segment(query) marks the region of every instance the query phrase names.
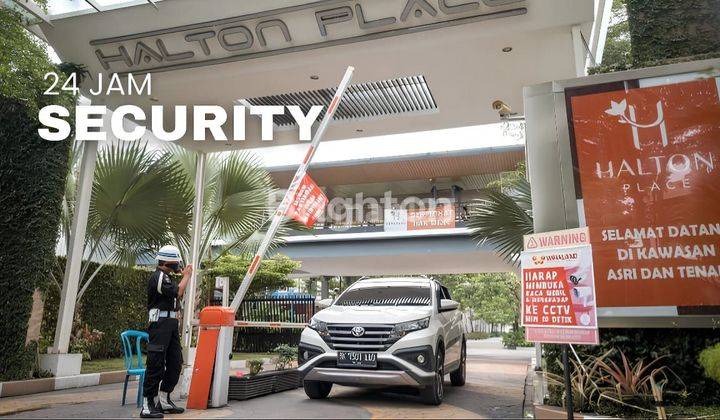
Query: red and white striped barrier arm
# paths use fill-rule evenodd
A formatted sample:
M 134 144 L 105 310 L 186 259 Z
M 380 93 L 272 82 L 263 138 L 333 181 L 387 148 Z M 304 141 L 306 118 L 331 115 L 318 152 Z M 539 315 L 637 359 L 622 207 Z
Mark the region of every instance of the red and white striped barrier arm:
M 270 226 L 253 258 L 246 274 L 230 306 L 236 313 L 252 281 L 267 250 L 278 229 L 293 198 L 299 184 L 306 173 L 310 163 L 316 151 L 322 137 L 337 108 L 352 77 L 354 70 L 353 66 L 349 66 L 346 71 L 328 108 L 313 137 L 308 150 L 279 206 L 274 216 Z

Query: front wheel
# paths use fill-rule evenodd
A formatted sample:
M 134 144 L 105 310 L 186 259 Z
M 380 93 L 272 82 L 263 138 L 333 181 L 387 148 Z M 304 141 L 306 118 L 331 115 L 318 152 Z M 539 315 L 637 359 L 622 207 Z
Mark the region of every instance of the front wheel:
M 460 362 L 460 366 L 454 371 L 450 373 L 450 378 L 452 386 L 463 386 L 466 381 L 466 361 L 467 357 L 466 352 L 466 343 L 463 339 L 461 350 Z
M 329 394 L 332 388 L 333 384 L 329 382 L 315 381 L 303 381 L 303 387 L 306 394 L 310 399 L 322 399 L 326 398 Z
M 427 386 L 421 390 L 421 398 L 425 404 L 438 406 L 442 403 L 444 395 L 444 383 L 443 385 L 444 377 L 444 353 L 442 348 L 438 348 L 435 365 L 436 367 L 435 377 L 432 384 Z

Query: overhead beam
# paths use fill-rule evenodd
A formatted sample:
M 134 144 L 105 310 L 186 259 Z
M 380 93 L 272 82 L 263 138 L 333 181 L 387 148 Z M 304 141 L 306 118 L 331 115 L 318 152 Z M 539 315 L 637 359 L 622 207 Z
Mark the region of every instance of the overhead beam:
M 102 6 L 97 3 L 96 1 L 92 0 L 83 0 L 92 7 L 98 12 L 102 12 L 103 11 Z
M 31 0 L 14 0 L 14 3 L 30 14 L 40 19 L 44 22 L 52 26 L 52 24 L 47 14 L 43 10 L 35 1 Z

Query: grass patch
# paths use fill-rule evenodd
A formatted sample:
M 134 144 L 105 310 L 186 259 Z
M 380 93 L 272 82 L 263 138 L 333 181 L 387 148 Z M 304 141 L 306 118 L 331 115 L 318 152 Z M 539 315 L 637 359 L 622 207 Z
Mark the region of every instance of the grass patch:
M 480 340 L 490 338 L 490 334 L 485 332 L 470 332 L 466 334 L 466 338 L 469 340 Z
M 82 374 L 125 370 L 124 362 L 123 358 L 112 358 L 110 359 L 98 359 L 87 361 L 83 361 L 81 371 Z M 235 352 L 232 360 L 248 360 L 260 358 L 272 358 L 277 355 L 270 353 L 257 353 Z M 144 366 L 146 366 L 146 360 L 143 356 Z
M 110 359 L 98 359 L 87 361 L 82 361 L 81 373 L 94 373 L 114 371 L 125 370 L 124 362 L 123 358 L 114 358 Z
M 233 352 L 233 360 L 247 360 L 267 358 L 272 358 L 278 355 L 271 353 L 255 353 L 237 352 Z

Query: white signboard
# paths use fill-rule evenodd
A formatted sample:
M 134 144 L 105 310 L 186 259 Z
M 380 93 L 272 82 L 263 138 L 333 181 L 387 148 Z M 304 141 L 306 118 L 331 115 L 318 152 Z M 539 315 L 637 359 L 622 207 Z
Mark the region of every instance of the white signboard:
M 384 209 L 384 232 L 390 232 L 407 231 L 407 221 L 408 219 L 407 210 L 403 209 Z
M 522 325 L 526 327 L 526 337 L 527 341 L 550 343 L 595 344 L 599 343 L 596 299 L 592 255 L 587 227 L 525 236 L 525 250 L 521 256 L 522 277 L 521 281 Z

